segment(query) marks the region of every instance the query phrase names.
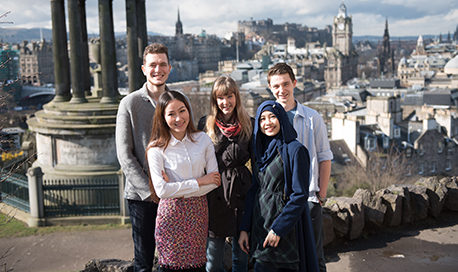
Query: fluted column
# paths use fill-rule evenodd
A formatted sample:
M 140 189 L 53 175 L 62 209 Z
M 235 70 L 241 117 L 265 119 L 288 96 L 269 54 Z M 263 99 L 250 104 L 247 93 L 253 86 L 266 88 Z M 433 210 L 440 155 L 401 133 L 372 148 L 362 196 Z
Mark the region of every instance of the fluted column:
M 87 30 L 86 10 L 85 6 L 86 0 L 79 0 L 79 6 L 81 21 L 82 48 L 83 60 L 83 68 L 84 84 L 84 88 L 86 96 L 90 96 L 91 94 L 91 77 L 89 63 L 89 50 Z
M 101 65 L 102 73 L 103 96 L 100 103 L 117 103 L 119 94 L 117 88 L 117 78 L 116 55 L 115 47 L 114 26 L 113 21 L 112 0 L 99 0 L 99 16 L 100 38 Z
M 70 100 L 70 81 L 69 64 L 67 42 L 67 36 L 65 16 L 64 0 L 50 0 L 51 8 L 52 27 L 53 45 L 53 58 L 54 66 L 55 88 L 55 96 L 52 102 L 62 102 Z
M 82 103 L 87 102 L 84 91 L 84 82 L 83 63 L 82 36 L 81 19 L 79 6 L 78 4 L 79 0 L 68 0 L 68 15 L 69 27 L 70 49 L 71 80 L 72 92 L 72 98 L 69 103 Z
M 138 27 L 137 16 L 136 0 L 126 0 L 126 13 L 127 35 L 127 46 L 128 68 L 128 80 L 129 92 L 133 92 L 139 88 L 139 83 L 137 82 L 140 77 L 139 73 L 141 73 L 141 62 L 138 61 L 139 51 Z
M 137 65 L 138 75 L 136 83 L 137 83 L 137 88 L 138 90 L 147 79 L 141 71 L 140 67 L 143 63 L 143 52 L 148 43 L 147 29 L 146 8 L 145 4 L 145 0 L 136 0 L 137 25 L 138 37 L 138 63 Z

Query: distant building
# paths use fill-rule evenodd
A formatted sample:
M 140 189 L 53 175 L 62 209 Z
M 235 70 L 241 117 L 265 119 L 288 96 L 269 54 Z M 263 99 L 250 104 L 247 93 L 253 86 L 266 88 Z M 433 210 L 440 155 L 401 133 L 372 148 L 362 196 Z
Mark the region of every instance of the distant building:
M 209 70 L 218 70 L 218 63 L 221 59 L 221 40 L 215 35 L 208 35 L 204 29 L 199 35 L 183 34 L 183 24 L 181 21 L 179 11 L 176 26 L 176 35 L 172 37 L 160 36 L 155 36 L 151 37 L 152 41 L 161 43 L 167 46 L 169 50 L 169 56 L 172 61 L 179 61 L 185 68 L 185 73 L 179 70 L 175 73 L 172 70 L 172 76 L 171 80 L 177 81 L 190 80 L 194 80 L 198 78 L 199 74 Z M 197 62 L 197 70 L 194 69 L 194 63 L 185 64 L 184 62 Z M 185 74 L 186 76 L 181 77 L 181 74 Z
M 414 115 L 410 114 L 407 119 L 402 119 L 402 107 L 398 96 L 392 97 L 369 97 L 367 103 L 367 114 L 364 126 L 356 117 L 339 113 L 332 119 L 332 140 L 344 140 L 353 154 L 367 170 L 375 164 L 374 159 L 384 160 L 390 152 L 405 161 L 402 170 L 406 176 L 421 175 L 442 175 L 455 176 L 458 172 L 458 153 L 458 117 L 456 108 L 439 109 L 435 107 L 424 107 Z
M 385 75 L 393 75 L 394 72 L 395 74 L 394 57 L 394 52 L 391 48 L 390 43 L 390 38 L 388 28 L 388 19 L 386 19 L 385 31 L 384 32 L 382 46 L 381 51 L 379 55 L 380 68 L 380 72 L 384 74 Z
M 22 79 L 22 85 L 32 85 L 39 86 L 50 83 L 54 83 L 54 68 L 53 63 L 52 44 L 42 40 L 43 41 L 29 43 L 25 40 L 20 46 L 20 63 Z
M 326 52 L 327 64 L 324 73 L 325 81 L 327 90 L 341 86 L 347 83 L 351 79 L 357 76 L 357 71 L 358 57 L 356 52 L 353 48 L 352 41 L 352 17 L 347 15 L 347 9 L 343 2 L 340 6 L 338 15 L 334 17 L 334 21 L 332 27 L 332 32 L 333 48 L 326 48 Z
M 274 24 L 272 19 L 254 21 L 252 18 L 248 21 L 238 21 L 238 33 L 244 33 L 246 40 L 258 39 L 262 39 L 263 42 L 275 44 L 286 44 L 288 38 L 294 38 L 296 41 L 299 47 L 304 47 L 307 43 L 314 42 L 318 42 L 322 44 L 331 44 L 331 27 L 327 26 L 323 29 L 319 29 L 315 27 L 302 26 L 301 24 L 292 23 Z
M 4 44 L 0 49 L 0 91 L 8 92 L 13 91 L 12 94 L 14 98 L 13 100 L 17 101 L 21 98 L 20 88 L 20 72 L 19 51 L 16 45 L 12 46 L 8 44 Z M 9 101 L 4 100 L 1 102 L 9 102 L 5 104 L 10 104 Z M 8 95 L 3 99 L 9 100 Z M 0 105 L 0 109 L 4 107 L 4 105 Z M 5 105 L 9 108 L 13 105 Z

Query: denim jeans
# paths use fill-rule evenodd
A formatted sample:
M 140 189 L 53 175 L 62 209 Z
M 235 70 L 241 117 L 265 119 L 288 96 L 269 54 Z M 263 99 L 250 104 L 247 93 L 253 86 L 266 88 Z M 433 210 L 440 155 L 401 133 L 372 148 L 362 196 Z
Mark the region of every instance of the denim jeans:
M 324 242 L 323 217 L 321 204 L 308 201 L 309 208 L 311 216 L 314 235 L 319 268 L 320 272 L 326 272 L 326 262 L 325 262 L 323 246 Z
M 151 272 L 153 267 L 156 243 L 154 235 L 155 229 L 157 211 L 158 205 L 153 202 L 128 200 L 128 206 L 132 228 L 132 234 L 134 245 L 134 272 L 146 271 Z
M 226 238 L 215 238 L 207 237 L 207 249 L 206 253 L 207 257 L 206 270 L 208 272 L 225 272 L 224 267 L 224 254 L 225 242 Z M 238 243 L 239 236 L 234 236 L 232 246 L 232 262 L 233 266 L 232 268 L 232 272 L 247 272 L 247 267 L 248 255 L 244 252 L 243 252 Z
M 254 272 L 294 272 L 297 270 L 293 270 L 282 268 L 278 268 L 271 264 L 267 263 L 263 263 L 256 261 L 254 265 Z

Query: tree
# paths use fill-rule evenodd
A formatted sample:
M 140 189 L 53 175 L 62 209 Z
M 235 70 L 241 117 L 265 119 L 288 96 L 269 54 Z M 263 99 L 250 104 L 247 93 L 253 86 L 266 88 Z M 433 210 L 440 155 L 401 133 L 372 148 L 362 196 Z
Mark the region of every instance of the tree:
M 419 176 L 411 174 L 417 172 L 414 165 L 406 156 L 404 151 L 397 149 L 394 145 L 387 149 L 379 149 L 372 152 L 368 152 L 367 157 L 367 162 L 365 168 L 356 162 L 352 162 L 347 168 L 344 174 L 338 177 L 337 186 L 337 193 L 348 196 L 352 196 L 355 191 L 359 188 L 368 189 L 374 192 L 394 184 L 402 184 L 411 183 L 417 180 Z

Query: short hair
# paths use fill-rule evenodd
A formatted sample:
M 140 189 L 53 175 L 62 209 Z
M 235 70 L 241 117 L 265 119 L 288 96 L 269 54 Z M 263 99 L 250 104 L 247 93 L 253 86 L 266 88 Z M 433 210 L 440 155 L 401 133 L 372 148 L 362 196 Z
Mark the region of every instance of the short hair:
M 146 56 L 149 54 L 158 54 L 162 53 L 166 54 L 167 60 L 167 61 L 170 65 L 168 49 L 164 44 L 158 43 L 153 43 L 146 46 L 143 53 L 143 64 L 145 64 L 146 60 Z
M 290 77 L 292 82 L 296 81 L 294 73 L 292 69 L 288 64 L 284 63 L 277 63 L 269 69 L 267 76 L 267 80 L 269 85 L 270 85 L 270 78 L 275 75 L 289 74 Z
M 191 112 L 191 107 L 188 102 L 184 95 L 177 91 L 171 90 L 165 92 L 160 96 L 156 106 L 155 115 L 154 113 L 152 130 L 149 144 L 148 149 L 151 147 L 160 147 L 166 149 L 168 145 L 171 138 L 170 129 L 167 124 L 165 118 L 165 109 L 172 100 L 177 100 L 183 102 L 189 114 L 189 120 L 188 125 L 186 129 L 187 134 L 191 141 L 194 142 L 193 138 L 193 134 L 198 131 L 193 124 Z

